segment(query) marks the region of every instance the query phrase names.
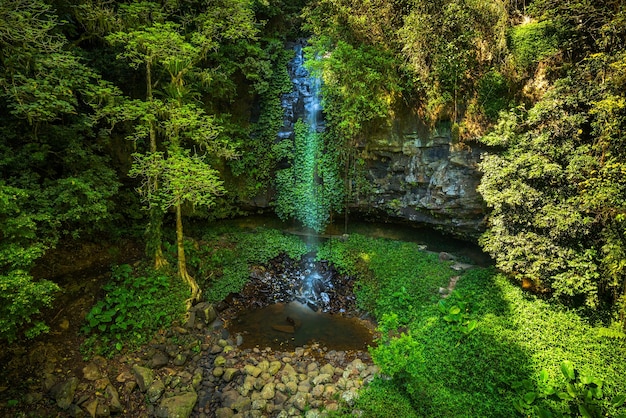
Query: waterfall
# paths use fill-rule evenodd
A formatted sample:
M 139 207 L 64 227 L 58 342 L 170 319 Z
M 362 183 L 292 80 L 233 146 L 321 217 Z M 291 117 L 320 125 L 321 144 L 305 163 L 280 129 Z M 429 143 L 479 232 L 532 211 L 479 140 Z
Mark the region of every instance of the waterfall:
M 329 157 L 324 153 L 321 136 L 325 129 L 320 96 L 321 79 L 312 76 L 306 68 L 303 47 L 306 41 L 299 41 L 293 45 L 294 57 L 289 63 L 288 70 L 293 86 L 292 91 L 282 96 L 282 105 L 284 112 L 283 125 L 278 135 L 278 141 L 283 144 L 289 140 L 289 150 L 284 161 L 285 168 L 277 172 L 277 214 L 284 219 L 294 218 L 299 221 L 306 227 L 318 232 L 322 231 L 328 223 L 334 200 L 328 198 L 333 196 L 331 190 L 337 190 L 335 176 L 332 171 Z M 320 166 L 320 161 L 326 161 L 324 167 Z

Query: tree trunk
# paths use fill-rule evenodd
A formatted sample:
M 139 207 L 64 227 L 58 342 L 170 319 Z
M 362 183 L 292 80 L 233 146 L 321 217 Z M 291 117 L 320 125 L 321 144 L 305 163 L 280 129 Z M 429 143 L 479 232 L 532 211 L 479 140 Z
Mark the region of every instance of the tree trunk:
M 150 221 L 155 223 L 153 234 L 153 237 L 147 238 L 155 241 L 150 244 L 154 246 L 154 251 L 155 269 L 159 270 L 167 266 L 168 264 L 166 259 L 163 254 L 160 231 L 161 223 L 161 219 L 155 219 L 156 216 L 161 217 L 163 216 L 158 209 L 153 209 L 149 215 L 154 218 Z M 146 99 L 150 104 L 153 101 L 152 86 L 151 63 L 153 62 L 149 58 L 146 62 Z M 149 136 L 150 152 L 153 153 L 157 151 L 156 136 L 156 129 L 154 121 L 149 121 Z M 155 191 L 158 189 L 158 181 L 156 177 L 149 180 L 152 184 L 152 186 L 148 186 Z
M 186 302 L 188 311 L 200 298 L 201 291 L 195 279 L 187 272 L 186 265 L 186 261 L 184 247 L 184 238 L 182 222 L 181 205 L 180 200 L 177 200 L 175 205 L 176 209 L 176 226 L 177 244 L 178 270 L 179 276 L 188 284 L 191 290 L 191 296 Z

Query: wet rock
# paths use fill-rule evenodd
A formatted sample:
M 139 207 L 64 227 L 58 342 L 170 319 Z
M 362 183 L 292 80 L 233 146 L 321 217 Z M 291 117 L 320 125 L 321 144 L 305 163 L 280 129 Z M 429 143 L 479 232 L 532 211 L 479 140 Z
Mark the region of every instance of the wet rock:
M 105 418 L 110 416 L 111 414 L 109 407 L 106 404 L 102 403 L 98 403 L 95 416 L 97 418 Z
M 91 362 L 85 366 L 82 370 L 84 379 L 92 381 L 102 378 L 102 374 L 97 364 L 93 362 Z
M 92 418 L 96 417 L 97 410 L 99 402 L 98 399 L 95 399 L 84 406 L 86 410 Z
M 169 359 L 168 355 L 160 351 L 156 351 L 151 360 L 151 367 L 154 369 L 159 368 L 168 364 Z
M 109 384 L 105 390 L 105 395 L 107 399 L 112 413 L 118 413 L 122 411 L 123 407 L 120 401 L 118 392 L 113 385 Z
M 151 403 L 156 403 L 161 396 L 165 390 L 165 386 L 163 382 L 159 379 L 153 381 L 151 385 L 147 388 L 146 395 L 147 400 Z
M 167 418 L 189 418 L 197 401 L 197 394 L 194 392 L 188 392 L 181 395 L 171 397 L 162 399 L 162 400 L 159 406 L 155 411 L 158 417 Z
M 216 418 L 230 418 L 234 416 L 235 414 L 233 410 L 229 408 L 225 407 L 223 407 L 216 410 Z
M 267 400 L 273 399 L 275 395 L 275 384 L 273 383 L 267 383 L 263 388 L 261 392 L 261 398 Z
M 51 393 L 56 402 L 58 407 L 65 410 L 69 408 L 72 403 L 75 392 L 79 382 L 78 378 L 72 377 L 67 380 L 63 382 L 57 384 L 51 389 Z
M 151 369 L 137 365 L 134 365 L 132 369 L 137 383 L 141 391 L 145 392 L 154 380 L 154 371 Z

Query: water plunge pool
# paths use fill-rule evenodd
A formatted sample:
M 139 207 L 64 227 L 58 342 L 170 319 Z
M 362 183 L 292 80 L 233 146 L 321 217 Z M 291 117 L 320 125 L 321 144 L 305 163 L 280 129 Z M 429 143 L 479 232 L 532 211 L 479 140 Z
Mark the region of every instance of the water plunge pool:
M 272 304 L 264 308 L 247 311 L 229 321 L 227 328 L 232 335 L 240 334 L 243 338 L 242 348 L 269 347 L 275 350 L 292 349 L 316 342 L 330 350 L 367 350 L 368 346 L 373 345 L 373 332 L 364 320 L 314 311 L 307 306 L 298 302 Z

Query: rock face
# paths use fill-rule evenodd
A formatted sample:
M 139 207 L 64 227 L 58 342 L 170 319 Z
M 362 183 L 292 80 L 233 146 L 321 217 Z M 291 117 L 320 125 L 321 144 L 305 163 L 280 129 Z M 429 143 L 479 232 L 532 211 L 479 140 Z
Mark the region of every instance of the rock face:
M 360 144 L 357 157 L 363 161 L 365 179 L 370 187 L 359 187 L 357 191 L 358 198 L 351 209 L 383 220 L 408 221 L 436 227 L 450 233 L 466 238 L 476 238 L 484 229 L 483 219 L 485 212 L 484 202 L 476 190 L 481 177 L 476 167 L 482 150 L 453 142 L 449 124 L 442 123 L 434 127 L 428 127 L 411 111 L 399 110 L 386 126 L 370 129 Z M 308 72 L 303 66 L 304 60 L 302 49 L 307 41 L 302 40 L 287 46 L 295 51 L 295 58 L 289 62 L 288 71 L 294 86 L 292 92 L 282 96 L 282 106 L 284 110 L 283 125 L 277 137 L 278 141 L 293 139 L 293 128 L 297 120 L 306 120 L 311 108 L 314 88 Z M 317 110 L 316 129 L 320 132 L 324 131 L 323 115 Z M 353 180 L 355 185 L 360 181 Z
M 364 161 L 365 175 L 372 189 L 361 191 L 353 209 L 389 220 L 402 220 L 426 224 L 463 237 L 474 238 L 484 230 L 485 204 L 476 189 L 480 181 L 480 174 L 476 167 L 482 153 L 480 148 L 461 145 L 452 140 L 450 129 L 445 124 L 429 129 L 422 125 L 415 115 L 404 115 L 393 121 L 389 127 L 371 135 L 361 146 L 361 157 Z

